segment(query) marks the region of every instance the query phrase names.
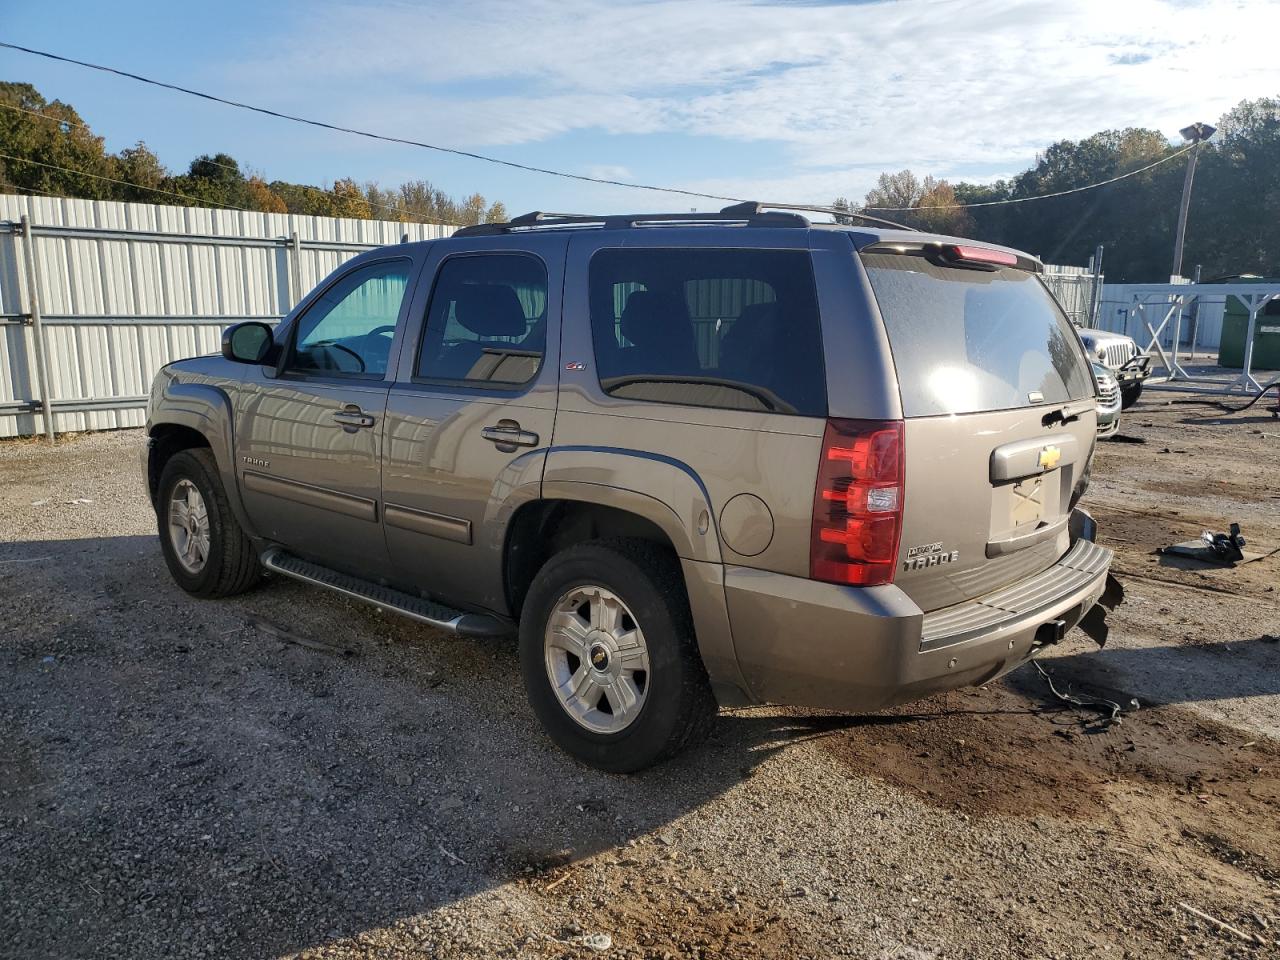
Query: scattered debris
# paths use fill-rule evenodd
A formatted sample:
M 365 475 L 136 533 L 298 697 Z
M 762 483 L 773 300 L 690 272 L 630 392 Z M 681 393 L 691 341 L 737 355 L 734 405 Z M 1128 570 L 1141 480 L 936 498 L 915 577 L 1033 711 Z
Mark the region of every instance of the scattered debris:
M 603 952 L 609 950 L 612 946 L 612 939 L 610 935 L 606 933 L 593 933 L 582 937 L 581 940 L 582 945 L 596 952 Z
M 455 854 L 444 848 L 442 844 L 437 843 L 437 849 L 451 861 L 456 864 L 461 865 L 468 865 L 466 861 L 459 857 Z
M 1242 535 L 1239 523 L 1231 523 L 1229 533 L 1216 533 L 1205 530 L 1199 540 L 1179 543 L 1158 549 L 1160 554 L 1183 556 L 1203 562 L 1231 566 L 1246 559 L 1244 548 L 1246 541 Z M 1258 559 L 1258 555 L 1251 558 Z
M 260 634 L 266 637 L 290 644 L 317 651 L 348 657 L 356 656 L 357 652 L 353 647 L 309 639 L 294 634 L 259 617 L 252 616 L 248 618 L 249 624 Z
M 87 498 L 77 498 L 70 500 L 64 502 L 68 505 L 90 504 L 94 503 L 94 500 Z
M 1217 919 L 1179 900 L 1178 906 L 1188 913 L 1210 924 L 1221 931 L 1228 932 L 1251 944 L 1257 944 L 1261 938 L 1255 938 L 1255 935 L 1247 933 L 1232 925 Z
M 1124 708 L 1117 702 L 1103 698 L 1076 695 L 1062 692 L 1056 686 L 1051 676 L 1041 665 L 1038 661 L 1032 661 L 1039 673 L 1045 680 L 1052 694 L 1058 699 L 1079 707 L 1096 710 L 1109 714 L 1104 720 L 1104 724 L 1118 723 Z M 1129 706 L 1132 711 L 1140 708 L 1140 704 L 1136 699 L 1132 699 Z
M 572 873 L 566 872 L 545 887 L 543 892 L 550 892 L 561 885 L 568 880 Z
M 31 503 L 31 507 L 38 507 L 46 505 L 50 503 L 50 499 L 46 498 L 44 499 L 38 500 Z

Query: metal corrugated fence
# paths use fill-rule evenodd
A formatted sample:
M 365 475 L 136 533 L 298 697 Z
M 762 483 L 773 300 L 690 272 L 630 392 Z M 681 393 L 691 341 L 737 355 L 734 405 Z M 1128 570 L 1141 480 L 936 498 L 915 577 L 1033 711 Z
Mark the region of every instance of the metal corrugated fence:
M 452 226 L 273 214 L 118 202 L 0 195 L 0 437 L 59 431 L 94 430 L 143 425 L 146 394 L 157 368 L 174 359 L 217 352 L 223 327 L 243 319 L 279 320 L 300 297 L 343 261 L 375 246 L 449 236 Z M 48 408 L 52 424 L 42 418 Z

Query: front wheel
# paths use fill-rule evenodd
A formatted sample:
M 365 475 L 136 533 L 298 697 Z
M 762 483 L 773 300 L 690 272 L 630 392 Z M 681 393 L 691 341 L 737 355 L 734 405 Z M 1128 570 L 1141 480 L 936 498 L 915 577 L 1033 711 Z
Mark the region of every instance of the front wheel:
M 1133 406 L 1138 400 L 1143 390 L 1143 385 L 1141 380 L 1129 386 L 1121 386 L 1121 396 L 1122 410 L 1126 410 Z
M 612 772 L 635 772 L 675 754 L 707 733 L 717 710 L 704 667 L 698 655 L 688 603 L 678 564 L 669 552 L 645 541 L 615 540 L 582 543 L 553 556 L 537 574 L 524 603 L 520 624 L 521 667 L 531 705 L 550 737 L 566 752 L 595 767 Z
M 196 448 L 178 452 L 167 461 L 161 474 L 157 510 L 160 541 L 167 566 L 178 585 L 191 594 L 208 598 L 225 597 L 248 590 L 260 578 L 261 570 L 253 547 L 232 512 L 219 477 L 216 462 L 208 449 Z

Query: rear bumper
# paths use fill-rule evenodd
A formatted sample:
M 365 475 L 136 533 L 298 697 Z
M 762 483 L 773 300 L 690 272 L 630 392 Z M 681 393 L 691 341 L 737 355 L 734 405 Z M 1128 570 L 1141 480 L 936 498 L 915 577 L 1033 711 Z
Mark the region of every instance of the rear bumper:
M 984 683 L 1018 666 L 1077 624 L 1097 601 L 1104 589 L 1112 553 L 1088 540 L 1079 538 L 1058 563 L 1041 573 L 982 598 L 925 614 L 897 587 L 854 588 L 742 568 L 726 568 L 725 588 L 735 649 L 742 676 L 753 700 L 849 711 L 874 710 L 959 687 Z

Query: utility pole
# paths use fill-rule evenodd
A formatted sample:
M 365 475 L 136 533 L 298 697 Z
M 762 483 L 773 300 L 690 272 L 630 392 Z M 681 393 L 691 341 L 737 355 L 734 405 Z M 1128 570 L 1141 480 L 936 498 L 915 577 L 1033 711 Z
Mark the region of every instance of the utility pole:
M 1185 235 L 1191 193 L 1195 170 L 1202 144 L 1216 132 L 1216 128 L 1201 122 L 1197 122 L 1179 131 L 1184 139 L 1192 142 L 1183 188 L 1176 232 L 1171 278 L 1181 275 Z

